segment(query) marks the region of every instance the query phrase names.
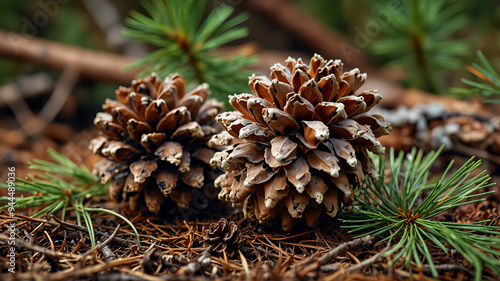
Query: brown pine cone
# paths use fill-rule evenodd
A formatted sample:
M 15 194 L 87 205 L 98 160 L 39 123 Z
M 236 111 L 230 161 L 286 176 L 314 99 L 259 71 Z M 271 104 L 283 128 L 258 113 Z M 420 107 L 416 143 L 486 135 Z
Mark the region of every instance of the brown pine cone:
M 367 76 L 356 69 L 343 73 L 343 63 L 339 60 L 325 61 L 320 55 L 315 55 L 307 66 L 299 59 L 287 58 L 285 65 L 277 64 L 271 67 L 271 78 L 251 76 L 249 84 L 253 94 L 241 94 L 230 97 L 230 103 L 236 111 L 222 113 L 216 118 L 226 131 L 213 137 L 209 144 L 214 147 L 225 146 L 224 150 L 215 154 L 211 161 L 212 165 L 225 170 L 225 174 L 218 177 L 215 184 L 222 189 L 219 198 L 242 204 L 246 218 L 257 218 L 261 224 L 277 216 L 281 216 L 283 229 L 288 230 L 303 216 L 312 227 L 324 210 L 331 217 L 335 217 L 342 201 L 346 206 L 353 202 L 353 189 L 363 185 L 365 174 L 378 177 L 365 150 L 382 155 L 384 150 L 377 138 L 390 132 L 391 128 L 382 116 L 366 114 L 382 98 L 376 90 L 357 91 L 364 83 Z M 229 135 L 237 140 L 224 140 Z
M 205 230 L 205 235 L 203 245 L 205 247 L 212 246 L 212 252 L 216 252 L 220 254 L 225 251 L 228 256 L 230 257 L 236 254 L 239 248 L 241 241 L 241 232 L 238 227 L 233 221 L 229 222 L 224 218 L 221 218 L 218 222 L 210 224 L 209 228 Z
M 131 211 L 138 211 L 143 204 L 154 214 L 159 214 L 162 204 L 167 204 L 166 197 L 171 198 L 179 207 L 186 208 L 192 200 L 194 190 L 211 184 L 215 175 L 208 163 L 215 151 L 207 146 L 207 142 L 218 130 L 219 125 L 214 121 L 214 117 L 223 109 L 223 104 L 212 99 L 206 100 L 210 93 L 207 85 L 203 84 L 186 93 L 185 82 L 182 76 L 178 74 L 168 77 L 162 82 L 155 73 L 144 79 L 134 80 L 130 88 L 120 87 L 116 92 L 117 100 L 107 99 L 103 107 L 105 112 L 98 113 L 93 122 L 103 135 L 90 141 L 90 150 L 106 158 L 97 164 L 94 169 L 104 182 L 111 180 L 110 196 L 119 201 L 124 201 Z

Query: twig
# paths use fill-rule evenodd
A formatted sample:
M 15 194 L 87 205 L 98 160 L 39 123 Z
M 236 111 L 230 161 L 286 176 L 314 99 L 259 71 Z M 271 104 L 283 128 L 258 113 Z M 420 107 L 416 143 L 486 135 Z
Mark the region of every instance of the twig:
M 130 275 L 125 278 L 122 278 L 126 276 L 120 276 L 121 278 L 116 280 L 136 280 L 157 281 L 162 281 L 174 279 L 176 278 L 164 278 L 164 276 L 160 277 L 149 275 L 145 273 L 138 271 L 133 271 L 129 269 L 125 268 L 118 268 L 117 270 L 123 273 Z M 109 280 L 107 276 L 106 279 L 104 277 L 103 280 Z M 133 278 L 129 277 L 133 276 Z M 136 278 L 138 279 L 133 279 Z
M 498 166 L 500 166 L 500 156 L 494 154 L 487 151 L 486 150 L 477 148 L 459 143 L 454 143 L 453 146 L 454 146 L 453 150 L 457 152 L 457 154 L 462 154 L 468 157 L 476 156 L 477 158 L 489 160 L 491 162 L 492 162 Z
M 55 86 L 55 88 L 48 102 L 37 116 L 45 122 L 45 126 L 40 128 L 32 126 L 30 126 L 30 122 L 23 124 L 23 128 L 32 135 L 38 134 L 45 129 L 46 126 L 52 122 L 57 115 L 61 110 L 71 93 L 79 77 L 80 69 L 76 66 L 71 65 L 67 65 L 63 70 L 62 74 L 59 78 Z
M 25 235 L 28 240 L 27 242 L 31 244 L 33 243 L 33 236 L 25 229 L 23 229 L 23 231 Z
M 366 259 L 360 263 L 352 266 L 348 268 L 349 273 L 352 273 L 362 269 L 374 263 L 380 258 L 382 254 L 386 252 L 391 247 L 387 247 L 378 253 L 367 259 Z
M 103 261 L 106 263 L 116 259 L 117 258 L 115 253 L 108 247 L 110 246 L 106 246 L 102 248 L 102 252 L 101 250 L 103 256 L 102 257 Z
M 319 260 L 319 264 L 320 266 L 325 265 L 329 263 L 337 257 L 345 253 L 345 252 L 353 250 L 365 245 L 373 243 L 374 237 L 373 237 L 369 235 L 364 237 L 356 239 L 352 241 L 346 242 L 338 246 L 332 250 L 324 254 Z
M 126 54 L 143 55 L 147 53 L 146 47 L 141 43 L 133 41 L 129 38 L 119 33 L 118 31 L 124 28 L 122 16 L 120 14 L 118 10 L 112 2 L 108 0 L 87 0 L 83 1 L 83 4 L 86 8 L 99 28 L 106 36 L 106 44 L 114 48 L 118 48 Z
M 25 249 L 37 252 L 53 258 L 59 258 L 74 259 L 76 260 L 81 259 L 82 256 L 80 255 L 68 253 L 60 252 L 53 251 L 43 247 L 37 245 L 33 245 L 21 239 L 15 237 L 14 242 L 15 240 L 15 245 L 17 249 Z M 10 237 L 7 236 L 3 234 L 0 234 L 0 242 L 4 242 L 2 243 L 6 244 L 9 242 Z
M 340 244 L 340 245 L 326 253 L 319 259 L 316 257 L 319 255 L 313 255 L 307 258 L 298 264 L 294 268 L 295 273 L 300 279 L 306 275 L 310 272 L 317 270 L 318 268 L 323 271 L 327 272 L 339 270 L 337 266 L 324 266 L 334 260 L 337 257 L 349 251 L 354 250 L 364 245 L 373 243 L 374 237 L 369 235 L 364 237 Z
M 437 264 L 436 263 L 435 268 L 439 273 L 454 271 L 461 271 L 466 273 L 470 276 L 474 277 L 474 273 L 469 270 L 466 266 L 458 264 Z M 422 266 L 422 270 L 427 273 L 428 273 L 432 272 L 430 266 L 426 264 Z
M 318 261 L 319 253 L 315 253 L 311 255 L 299 262 L 298 262 L 296 267 L 298 268 L 302 267 L 306 267 L 305 266 Z
M 340 268 L 340 266 L 336 265 L 323 265 L 325 266 L 320 266 L 319 268 L 322 272 L 327 273 L 334 271 L 338 271 Z
M 24 76 L 13 81 L 5 84 L 0 87 L 0 108 L 8 104 L 12 106 L 14 104 L 20 100 L 28 98 L 35 97 L 42 94 L 48 94 L 54 88 L 54 83 L 48 73 L 38 73 L 28 76 Z
M 47 103 L 38 115 L 34 115 L 31 111 L 25 113 L 29 116 L 27 121 L 21 123 L 23 129 L 29 136 L 35 136 L 41 133 L 52 121 L 60 111 L 71 93 L 72 89 L 77 81 L 79 75 L 79 71 L 77 67 L 69 65 L 63 69 L 64 70 L 55 87 L 55 89 Z
M 50 274 L 42 274 L 38 272 L 16 273 L 16 280 L 43 280 L 60 281 L 75 280 L 82 277 L 90 276 L 99 272 L 102 272 L 111 268 L 117 267 L 121 267 L 137 263 L 142 258 L 142 254 L 141 256 L 137 256 L 128 258 L 124 258 L 115 260 L 105 263 L 89 266 L 84 267 L 84 268 L 67 271 L 62 271 Z M 35 274 L 38 277 L 43 277 L 40 279 L 34 279 Z
M 113 233 L 102 243 L 98 242 L 98 244 L 94 247 L 90 249 L 82 255 L 82 257 L 86 257 L 90 255 L 95 252 L 99 253 L 100 252 L 101 252 L 103 248 L 107 246 L 116 236 L 120 228 L 120 225 L 118 225 L 115 229 Z

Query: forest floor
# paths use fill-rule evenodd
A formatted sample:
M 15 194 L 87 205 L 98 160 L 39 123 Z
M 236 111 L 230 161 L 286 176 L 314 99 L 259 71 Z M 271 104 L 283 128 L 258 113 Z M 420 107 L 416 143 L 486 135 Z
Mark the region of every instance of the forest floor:
M 86 227 L 77 226 L 75 218 L 66 218 L 64 222 L 55 216 L 36 219 L 19 213 L 13 218 L 4 211 L 0 216 L 0 248 L 3 280 L 206 280 L 211 279 L 228 280 L 431 280 L 429 266 L 419 267 L 414 264 L 409 268 L 402 268 L 400 260 L 390 265 L 390 259 L 381 255 L 388 245 L 376 242 L 381 239 L 369 236 L 359 239 L 338 226 L 337 221 L 324 221 L 318 229 L 297 230 L 289 233 L 283 232 L 279 226 L 262 226 L 244 219 L 241 211 L 224 205 L 210 207 L 194 221 L 181 220 L 179 215 L 173 221 L 140 215 L 131 219 L 140 234 L 140 248 L 130 227 L 111 216 L 103 215 L 93 217 L 98 245 L 91 247 Z M 203 244 L 206 228 L 223 217 L 235 222 L 241 231 L 242 242 L 237 252 L 230 256 L 225 252 L 211 254 Z M 458 222 L 471 222 L 490 219 L 489 224 L 500 225 L 500 215 L 497 196 L 490 196 L 486 201 L 462 206 L 440 215 L 439 220 Z M 447 254 L 437 247 L 429 247 L 441 280 L 466 280 L 474 278 L 474 269 L 465 259 L 452 250 Z M 16 275 L 8 272 L 8 225 L 15 221 L 16 245 Z M 118 210 L 116 204 L 103 199 L 97 206 Z M 499 280 L 490 270 L 484 268 L 483 280 Z

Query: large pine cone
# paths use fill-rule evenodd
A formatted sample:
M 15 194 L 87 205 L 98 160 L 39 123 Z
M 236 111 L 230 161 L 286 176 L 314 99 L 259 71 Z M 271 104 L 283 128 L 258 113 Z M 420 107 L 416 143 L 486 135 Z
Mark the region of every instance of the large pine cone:
M 130 88 L 120 87 L 116 92 L 117 100 L 106 99 L 103 109 L 107 112 L 97 114 L 94 123 L 103 135 L 91 141 L 90 148 L 93 152 L 107 158 L 96 165 L 95 170 L 104 183 L 111 179 L 110 196 L 119 201 L 123 200 L 131 211 L 137 211 L 144 203 L 151 212 L 158 214 L 167 197 L 176 202 L 179 207 L 187 208 L 193 196 L 194 188 L 200 188 L 212 183 L 215 176 L 209 162 L 215 151 L 206 145 L 211 136 L 221 130 L 215 129 L 219 126 L 213 119 L 223 108 L 223 104 L 212 99 L 206 100 L 210 93 L 205 83 L 186 93 L 185 82 L 182 76 L 177 74 L 162 81 L 155 73 L 144 79 L 134 80 Z
M 226 171 L 214 183 L 222 189 L 219 198 L 242 204 L 247 218 L 255 218 L 263 223 L 276 216 L 281 215 L 283 229 L 288 230 L 303 216 L 311 227 L 315 224 L 323 210 L 331 217 L 335 217 L 342 201 L 346 206 L 353 202 L 353 189 L 363 185 L 365 174 L 378 177 L 367 155 L 366 149 L 378 154 L 384 154 L 384 149 L 376 138 L 390 132 L 391 128 L 382 116 L 365 114 L 382 99 L 376 90 L 356 92 L 365 82 L 366 74 L 361 74 L 357 68 L 343 73 L 341 60 L 325 61 L 321 56 L 315 55 L 307 66 L 299 59 L 286 59 L 286 67 L 278 63 L 271 68 L 270 78 L 252 76 L 249 83 L 253 94 L 241 94 L 230 97 L 230 103 L 237 111 L 221 113 L 216 119 L 227 131 L 213 137 L 209 144 L 214 147 L 225 146 L 225 150 L 216 153 L 210 163 Z M 228 135 L 235 137 L 228 142 Z

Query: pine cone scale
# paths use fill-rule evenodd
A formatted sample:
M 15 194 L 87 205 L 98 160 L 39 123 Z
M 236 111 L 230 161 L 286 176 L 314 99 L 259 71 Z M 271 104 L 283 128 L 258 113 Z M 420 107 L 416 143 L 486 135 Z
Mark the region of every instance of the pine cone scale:
M 310 181 L 305 188 L 305 190 L 309 196 L 313 199 L 315 199 L 318 204 L 322 203 L 324 198 L 324 194 L 328 191 L 328 187 L 325 183 L 322 177 L 316 176 L 312 176 L 310 180 Z M 296 190 L 300 192 L 298 189 Z
M 299 193 L 302 193 L 307 185 L 311 182 L 311 174 L 309 170 L 309 166 L 304 156 L 300 157 L 289 165 L 285 166 L 284 168 L 288 181 L 294 185 L 296 189 Z
M 162 193 L 166 196 L 168 196 L 176 186 L 178 181 L 179 174 L 165 169 L 155 174 L 156 181 L 159 188 Z
M 302 120 L 302 126 L 304 131 L 303 134 L 305 140 L 310 147 L 309 148 L 313 149 L 317 148 L 319 144 L 328 139 L 330 132 L 327 125 L 321 121 L 313 120 L 315 121 L 310 121 Z
M 271 153 L 274 158 L 279 162 L 288 162 L 292 160 L 297 158 L 296 154 L 298 145 L 288 137 L 283 136 L 279 136 L 270 141 L 271 147 Z
M 287 101 L 284 108 L 284 111 L 297 120 L 312 120 L 314 113 L 314 106 L 310 102 L 299 95 L 290 92 L 287 96 Z
M 298 193 L 298 191 L 292 189 L 289 193 L 290 196 L 286 196 L 284 201 L 289 213 L 292 217 L 293 218 L 301 218 L 303 213 L 309 202 L 311 198 L 308 194 L 300 193 Z
M 288 185 L 286 181 L 286 177 L 284 173 L 280 173 L 275 175 L 272 179 L 268 181 L 264 184 L 265 202 L 265 206 L 267 209 L 271 209 L 275 207 L 281 199 L 288 195 L 289 191 Z
M 158 131 L 172 131 L 176 128 L 182 125 L 191 121 L 191 115 L 187 108 L 185 106 L 181 106 L 170 111 L 163 117 L 160 119 L 156 127 L 157 132 Z
M 151 160 L 141 160 L 134 162 L 129 166 L 131 174 L 134 176 L 134 181 L 137 183 L 144 183 L 151 176 L 153 172 L 155 172 L 158 166 L 158 165 L 157 161 Z
M 170 163 L 176 166 L 180 166 L 181 160 L 183 153 L 183 149 L 181 145 L 177 142 L 173 141 L 167 141 L 165 142 L 164 142 L 158 147 L 154 153 L 154 155 L 159 157 L 159 159 Z
M 243 183 L 245 187 L 249 187 L 267 182 L 271 179 L 274 174 L 271 169 L 265 168 L 264 167 L 264 162 L 260 162 L 262 163 L 254 164 L 248 164 L 247 169 L 246 178 Z
M 161 100 L 155 100 L 148 105 L 145 111 L 145 115 L 144 117 L 146 122 L 150 124 L 153 124 L 158 121 L 168 112 L 168 108 L 165 101 L 160 99 Z

